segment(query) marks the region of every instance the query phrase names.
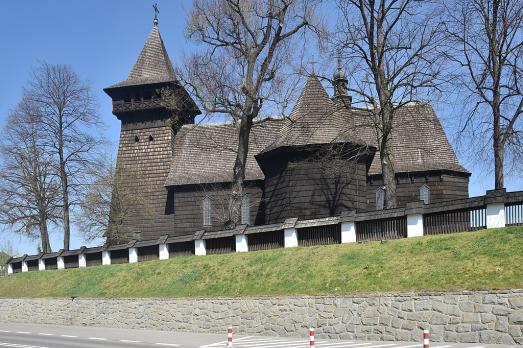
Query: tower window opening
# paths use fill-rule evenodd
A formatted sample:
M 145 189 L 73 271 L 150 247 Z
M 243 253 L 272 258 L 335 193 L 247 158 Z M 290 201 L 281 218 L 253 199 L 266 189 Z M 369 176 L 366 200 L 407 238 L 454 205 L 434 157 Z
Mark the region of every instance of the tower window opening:
M 152 135 L 149 135 L 149 141 L 153 141 L 154 139 Z
M 135 136 L 134 139 L 135 142 L 139 142 L 139 137 L 137 136 Z

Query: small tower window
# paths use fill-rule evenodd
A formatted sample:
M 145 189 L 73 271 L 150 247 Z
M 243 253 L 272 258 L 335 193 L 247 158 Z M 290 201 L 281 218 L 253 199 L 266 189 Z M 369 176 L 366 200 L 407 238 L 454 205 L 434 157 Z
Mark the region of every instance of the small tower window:
M 430 202 L 430 189 L 428 185 L 425 184 L 421 186 L 419 190 L 420 196 L 420 200 L 424 202 L 424 204 L 429 204 Z
M 137 136 L 135 136 L 134 139 L 135 142 L 139 142 L 139 137 Z
M 154 140 L 153 136 L 151 135 L 149 135 L 149 138 L 148 138 L 150 142 Z
M 245 194 L 242 198 L 241 207 L 241 223 L 244 224 L 250 224 L 250 196 L 249 194 Z
M 203 215 L 203 226 L 211 226 L 211 200 L 209 196 L 205 196 L 203 199 L 202 205 Z
M 376 210 L 383 210 L 384 208 L 385 195 L 385 191 L 383 187 L 381 187 L 377 189 L 375 194 L 376 202 Z

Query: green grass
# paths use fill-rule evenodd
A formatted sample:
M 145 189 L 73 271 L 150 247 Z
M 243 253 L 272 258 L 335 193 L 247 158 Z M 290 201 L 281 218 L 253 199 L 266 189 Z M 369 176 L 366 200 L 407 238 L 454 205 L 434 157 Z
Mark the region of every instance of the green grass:
M 165 297 L 210 296 L 287 295 L 334 295 L 361 293 L 371 293 L 523 288 L 523 226 L 502 229 L 463 233 L 362 244 L 337 245 L 274 250 L 200 257 L 179 257 L 164 261 L 156 261 L 133 264 L 91 267 L 86 269 L 78 269 L 24 273 L 0 279 L 0 297 L 59 297 L 70 296 L 93 297 Z

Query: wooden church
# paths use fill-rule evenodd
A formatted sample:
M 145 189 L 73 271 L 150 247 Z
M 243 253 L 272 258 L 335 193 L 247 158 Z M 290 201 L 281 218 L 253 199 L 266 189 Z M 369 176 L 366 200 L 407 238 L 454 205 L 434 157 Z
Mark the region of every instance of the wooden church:
M 118 190 L 127 192 L 127 205 L 131 213 L 121 215 L 119 223 L 130 231 L 129 239 L 155 239 L 165 235 L 186 236 L 201 230 L 219 230 L 224 228 L 226 202 L 231 184 L 238 134 L 235 124 L 195 124 L 195 117 L 201 112 L 192 98 L 177 80 L 155 19 L 154 26 L 127 79 L 104 89 L 113 100 L 113 114 L 122 122 L 117 159 Z M 340 66 L 334 74 L 334 96 L 330 97 L 316 76 L 310 76 L 289 117 L 284 119 L 263 119 L 256 122 L 251 133 L 245 179 L 245 195 L 242 201 L 242 224 L 259 225 L 278 223 L 288 218 L 311 219 L 339 215 L 342 211 L 383 209 L 384 192 L 375 130 L 367 123 L 369 110 L 354 108 L 347 93 L 347 80 Z M 421 200 L 427 203 L 468 197 L 469 172 L 461 166 L 432 107 L 423 103 L 413 103 L 397 109 L 392 139 L 399 205 Z

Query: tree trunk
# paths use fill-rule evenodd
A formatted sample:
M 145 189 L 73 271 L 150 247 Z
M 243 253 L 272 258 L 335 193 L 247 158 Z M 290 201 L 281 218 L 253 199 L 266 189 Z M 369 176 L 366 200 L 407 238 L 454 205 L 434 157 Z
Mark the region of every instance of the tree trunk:
M 500 124 L 500 113 L 499 108 L 494 107 L 493 112 L 493 141 L 494 163 L 495 185 L 495 190 L 504 189 L 504 145 L 503 138 L 501 133 Z
M 384 208 L 386 209 L 397 208 L 397 198 L 396 191 L 397 187 L 395 175 L 395 171 L 392 157 L 390 133 L 385 133 L 381 142 L 380 155 L 381 166 L 382 170 L 383 182 L 385 189 L 385 197 Z
M 50 244 L 49 237 L 46 220 L 45 216 L 45 212 L 41 212 L 40 215 L 39 227 L 41 240 L 41 248 L 42 252 L 47 253 L 48 253 L 52 252 Z
M 70 250 L 70 214 L 69 207 L 68 184 L 68 179 L 66 170 L 65 165 L 64 150 L 63 131 L 63 119 L 60 114 L 59 121 L 58 146 L 59 157 L 60 177 L 62 190 L 63 210 L 64 243 L 63 248 L 65 250 Z
M 245 168 L 249 147 L 250 129 L 251 131 L 254 116 L 251 114 L 243 116 L 240 122 L 239 137 L 238 149 L 233 172 L 233 182 L 231 202 L 230 213 L 231 222 L 233 226 L 240 224 L 241 220 L 241 205 L 243 194 L 243 187 L 245 176 Z

